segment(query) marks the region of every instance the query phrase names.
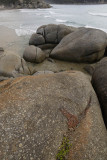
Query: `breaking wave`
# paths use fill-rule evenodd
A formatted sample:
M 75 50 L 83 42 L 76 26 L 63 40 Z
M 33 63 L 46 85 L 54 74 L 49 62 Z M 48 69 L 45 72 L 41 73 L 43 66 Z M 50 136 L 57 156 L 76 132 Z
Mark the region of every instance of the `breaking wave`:
M 56 13 L 52 11 L 50 11 L 48 12 L 52 15 L 55 15 Z
M 56 18 L 56 22 L 65 23 L 67 22 L 67 20 L 57 19 Z
M 50 18 L 52 16 L 48 15 L 43 16 L 46 18 Z
M 32 30 L 28 29 L 30 30 L 22 29 L 15 29 L 16 34 L 19 36 L 31 35 L 31 34 L 35 33 L 35 30 Z
M 98 16 L 107 17 L 107 13 L 97 13 L 93 12 L 89 12 L 87 13 L 94 16 Z

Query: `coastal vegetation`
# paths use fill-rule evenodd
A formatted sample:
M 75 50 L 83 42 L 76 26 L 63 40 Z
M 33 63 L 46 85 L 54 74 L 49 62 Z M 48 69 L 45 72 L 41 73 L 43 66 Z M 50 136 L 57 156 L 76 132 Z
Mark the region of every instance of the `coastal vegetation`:
M 104 4 L 102 3 L 107 3 L 107 0 L 44 0 L 51 3 L 61 4 L 64 3 L 64 4 L 71 3 L 73 4 L 78 3 L 85 3 L 83 4 L 91 3 L 91 4 L 95 3 L 99 3 Z
M 56 157 L 56 160 L 66 160 L 66 157 L 69 152 L 72 145 L 70 142 L 68 137 L 64 136 L 62 142 L 61 147 L 60 145 L 59 150 Z
M 51 6 L 43 0 L 0 0 L 0 7 L 1 9 L 8 8 L 48 8 Z

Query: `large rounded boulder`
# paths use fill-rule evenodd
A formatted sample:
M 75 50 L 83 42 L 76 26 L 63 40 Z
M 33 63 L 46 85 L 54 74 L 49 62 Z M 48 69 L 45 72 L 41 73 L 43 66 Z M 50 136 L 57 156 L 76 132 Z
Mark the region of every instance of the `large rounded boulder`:
M 65 72 L 54 74 L 48 74 L 42 75 L 21 77 L 16 79 L 10 80 L 5 81 L 0 83 L 0 160 L 6 159 L 17 160 L 21 159 L 30 160 L 50 160 L 63 159 L 59 157 L 62 156 L 69 152 L 68 158 L 74 160 L 106 160 L 107 156 L 107 134 L 102 117 L 99 104 L 95 93 L 88 78 L 83 73 L 75 71 L 71 71 L 69 72 Z
M 23 57 L 26 61 L 36 63 L 41 63 L 43 60 L 44 62 L 44 60 L 46 56 L 44 52 L 39 48 L 32 45 L 27 47 L 26 47 L 24 52 Z
M 29 41 L 29 45 L 35 45 L 36 46 L 45 44 L 45 40 L 43 36 L 39 34 L 34 33 L 34 35 L 33 33 Z
M 14 77 L 18 76 L 22 74 L 23 76 L 23 74 L 27 75 L 30 74 L 29 68 L 28 67 L 26 63 L 23 58 L 20 57 L 20 56 L 13 54 L 2 54 L 0 57 L 0 76 L 9 77 Z
M 41 75 L 48 74 L 54 74 L 54 72 L 46 70 L 42 71 L 38 71 L 33 74 L 33 76 Z
M 33 34 L 30 39 L 29 44 L 32 45 L 38 46 L 38 45 L 53 44 L 58 44 L 61 40 L 64 37 L 70 33 L 76 30 L 77 30 L 77 29 L 73 27 L 69 27 L 65 25 L 59 24 L 61 25 L 52 24 L 48 24 L 50 25 L 44 25 L 38 28 L 36 34 Z
M 97 94 L 98 98 L 100 102 L 101 107 L 104 119 L 104 120 L 107 128 L 107 57 L 103 58 L 96 66 L 94 72 L 92 76 L 92 83 L 95 90 Z
M 96 29 L 85 28 L 81 28 L 76 31 L 72 33 L 71 33 L 62 39 L 62 41 L 55 47 L 51 53 L 51 57 L 62 60 L 70 61 L 75 62 L 94 62 L 99 60 L 104 56 L 105 48 L 106 50 L 107 38 L 107 34 L 104 32 L 100 30 Z

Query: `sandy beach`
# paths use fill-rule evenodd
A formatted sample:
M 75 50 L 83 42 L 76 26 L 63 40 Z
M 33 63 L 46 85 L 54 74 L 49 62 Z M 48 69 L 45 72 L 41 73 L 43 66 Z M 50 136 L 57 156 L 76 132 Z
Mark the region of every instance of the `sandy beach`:
M 23 52 L 25 48 L 28 43 L 29 39 L 29 36 L 20 36 L 22 37 L 17 36 L 14 30 L 3 26 L 0 26 L 0 47 L 3 47 L 6 54 L 12 54 L 10 53 L 15 54 L 17 54 L 21 56 L 23 55 Z

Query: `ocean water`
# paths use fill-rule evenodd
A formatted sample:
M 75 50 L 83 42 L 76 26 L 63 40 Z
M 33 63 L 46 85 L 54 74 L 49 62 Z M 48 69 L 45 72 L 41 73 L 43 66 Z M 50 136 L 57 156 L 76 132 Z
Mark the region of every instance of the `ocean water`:
M 46 24 L 63 24 L 76 27 L 84 27 L 97 28 L 107 32 L 107 4 L 103 4 L 105 5 L 53 5 L 53 7 L 48 9 L 26 9 L 8 10 L 4 10 L 0 11 L 0 25 L 5 26 L 11 28 L 15 30 L 17 35 L 20 36 L 26 35 L 30 35 L 35 32 L 39 26 Z

